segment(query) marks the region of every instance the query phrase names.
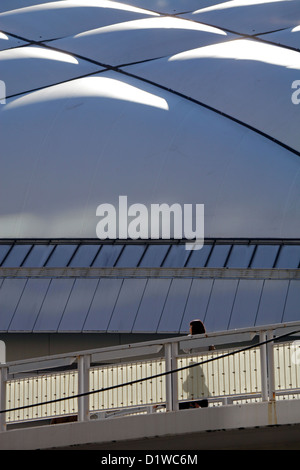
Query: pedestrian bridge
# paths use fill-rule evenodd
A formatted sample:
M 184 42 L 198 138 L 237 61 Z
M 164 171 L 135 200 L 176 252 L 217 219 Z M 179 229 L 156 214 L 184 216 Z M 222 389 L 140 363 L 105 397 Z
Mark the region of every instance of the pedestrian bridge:
M 0 449 L 51 449 L 59 448 L 136 449 L 152 448 L 156 449 L 245 448 L 265 448 L 272 447 L 299 448 L 300 410 L 300 322 L 289 323 L 198 335 L 172 338 L 38 358 L 1 364 L 1 414 Z M 208 408 L 189 409 L 190 405 L 208 399 Z

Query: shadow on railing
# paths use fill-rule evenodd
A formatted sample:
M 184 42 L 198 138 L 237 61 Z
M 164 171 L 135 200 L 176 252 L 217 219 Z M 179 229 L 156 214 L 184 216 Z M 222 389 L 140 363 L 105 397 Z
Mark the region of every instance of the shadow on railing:
M 153 413 L 178 410 L 192 406 L 217 406 L 282 399 L 300 398 L 300 345 L 296 335 L 300 335 L 300 322 L 295 322 L 247 329 L 168 339 L 72 353 L 4 364 L 0 364 L 0 430 L 5 431 L 7 426 L 42 421 L 47 425 L 67 421 L 114 418 L 128 414 Z M 211 344 L 215 344 L 216 350 L 208 350 Z

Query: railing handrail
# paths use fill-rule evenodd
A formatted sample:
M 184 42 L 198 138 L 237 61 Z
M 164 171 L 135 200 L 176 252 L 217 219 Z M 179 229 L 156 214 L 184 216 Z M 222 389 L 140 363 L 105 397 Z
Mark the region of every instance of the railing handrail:
M 5 416 L 7 412 L 40 406 L 71 399 L 78 399 L 78 421 L 84 421 L 89 418 L 90 409 L 88 397 L 93 394 L 166 376 L 165 387 L 165 401 L 166 411 L 177 410 L 179 402 L 178 393 L 178 378 L 176 373 L 186 369 L 215 361 L 239 353 L 243 353 L 253 348 L 259 348 L 260 353 L 261 381 L 261 397 L 263 401 L 274 400 L 276 395 L 273 348 L 274 342 L 280 339 L 281 343 L 291 342 L 291 334 L 300 334 L 300 321 L 281 324 L 263 325 L 258 327 L 210 333 L 200 335 L 175 337 L 159 340 L 95 349 L 28 360 L 11 362 L 0 366 L 0 400 L 1 404 L 0 425 L 1 430 L 5 429 Z M 5 385 L 15 376 L 24 378 L 24 372 L 31 372 L 30 376 L 36 376 L 38 370 L 43 370 L 41 378 L 48 367 L 54 369 L 65 365 L 65 371 L 75 360 L 77 364 L 77 380 L 78 390 L 77 394 L 8 409 L 5 405 Z M 89 374 L 93 364 L 101 363 L 109 367 L 114 366 L 122 366 L 124 359 L 135 358 L 134 362 L 152 361 L 151 355 L 159 353 L 162 348 L 165 364 L 165 371 L 125 382 L 107 387 L 89 390 Z M 178 366 L 176 360 L 183 356 L 178 351 L 186 352 L 192 350 L 197 356 L 199 348 L 208 350 L 208 344 L 213 344 L 225 346 L 221 349 L 230 351 L 214 357 L 209 357 L 192 365 Z M 258 342 L 252 342 L 256 335 L 260 335 Z M 237 343 L 243 343 L 242 347 L 237 347 Z M 233 398 L 230 393 L 227 398 Z M 185 357 L 191 357 L 187 353 Z
M 235 335 L 239 337 L 243 334 L 253 334 L 253 338 L 262 332 L 269 331 L 273 331 L 285 329 L 290 329 L 292 334 L 293 329 L 298 327 L 300 330 L 300 321 L 296 322 L 290 322 L 273 324 L 229 330 L 214 332 L 190 336 L 188 335 L 183 335 L 141 342 L 136 342 L 123 345 L 112 346 L 92 349 L 82 350 L 66 353 L 36 357 L 28 359 L 14 361 L 10 361 L 0 365 L 0 368 L 8 368 L 19 365 L 42 362 L 51 361 L 62 359 L 71 358 L 75 361 L 78 357 L 88 355 L 95 355 L 98 353 L 112 353 L 118 351 L 125 351 L 137 349 L 143 347 L 158 345 L 164 346 L 168 344 L 179 343 L 188 342 L 195 339 L 212 339 L 214 345 L 224 344 L 224 336 L 231 340 L 226 344 L 235 343 L 234 338 Z M 41 369 L 47 369 L 46 364 L 41 365 Z M 218 343 L 218 338 L 220 339 L 220 343 Z M 237 342 L 241 342 L 240 338 Z

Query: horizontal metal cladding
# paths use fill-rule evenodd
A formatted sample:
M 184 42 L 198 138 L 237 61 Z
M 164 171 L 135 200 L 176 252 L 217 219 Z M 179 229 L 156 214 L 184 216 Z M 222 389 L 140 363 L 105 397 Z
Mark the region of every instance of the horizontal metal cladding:
M 102 270 L 102 276 L 96 276 L 93 268 L 89 276 L 84 276 L 82 269 L 77 271 L 77 275 L 71 270 L 55 269 L 57 275 L 61 270 L 61 275 L 57 277 L 47 275 L 47 271 L 34 276 L 34 268 L 28 278 L 28 270 L 20 268 L 16 270 L 3 268 L 0 272 L 0 332 L 51 332 L 55 333 L 72 332 L 142 333 L 181 334 L 187 333 L 189 321 L 195 318 L 203 319 L 208 332 L 299 320 L 300 283 L 299 270 L 247 270 L 243 271 L 234 269 L 208 269 L 191 270 L 173 269 L 159 270 L 159 274 L 151 269 L 121 269 L 114 273 L 108 268 L 110 275 L 104 276 L 105 269 Z

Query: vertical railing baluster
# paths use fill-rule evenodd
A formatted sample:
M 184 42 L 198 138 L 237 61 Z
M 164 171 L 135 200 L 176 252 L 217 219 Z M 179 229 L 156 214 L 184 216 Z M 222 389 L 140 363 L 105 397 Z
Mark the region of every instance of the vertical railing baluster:
M 267 345 L 263 343 L 260 347 L 261 367 L 261 381 L 262 397 L 262 401 L 268 401 L 268 395 L 269 397 L 268 388 L 268 374 L 267 353 Z M 267 335 L 265 331 L 261 331 L 260 334 L 260 342 L 262 342 L 266 341 L 267 337 Z
M 2 411 L 6 409 L 6 385 L 8 373 L 7 367 L 0 367 L 0 410 L 3 410 Z M 0 413 L 0 432 L 6 431 L 6 414 L 7 413 L 4 412 Z
M 267 358 L 268 370 L 268 374 L 269 400 L 275 400 L 275 381 L 274 360 L 274 342 L 272 341 L 267 344 Z M 274 336 L 274 331 L 272 330 L 267 332 L 267 340 L 271 340 Z
M 166 411 L 172 411 L 173 407 L 172 398 L 172 374 L 168 373 L 166 376 L 165 380 L 166 388 Z M 165 346 L 165 362 L 166 372 L 168 372 L 172 370 L 172 344 L 168 342 Z
M 172 409 L 175 411 L 179 410 L 178 397 L 178 373 L 175 373 L 171 374 L 172 397 Z M 178 343 L 176 342 L 177 343 L 172 343 L 171 348 L 171 366 L 172 370 L 174 370 L 178 368 L 177 364 L 178 348 Z
M 78 395 L 85 393 L 89 391 L 89 376 L 90 360 L 90 356 L 86 355 L 78 357 Z M 89 421 L 89 394 L 78 398 L 78 421 Z

